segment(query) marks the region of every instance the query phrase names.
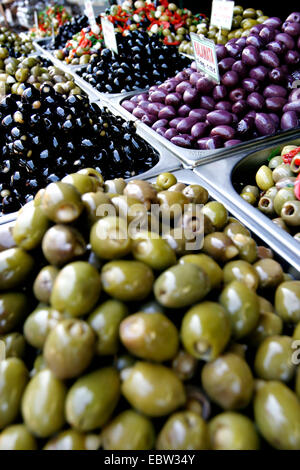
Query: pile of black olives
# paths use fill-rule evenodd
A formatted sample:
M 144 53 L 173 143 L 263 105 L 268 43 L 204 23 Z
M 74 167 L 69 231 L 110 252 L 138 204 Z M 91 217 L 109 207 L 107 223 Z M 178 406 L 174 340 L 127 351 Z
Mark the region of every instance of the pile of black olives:
M 189 62 L 186 58 L 180 55 L 176 47 L 163 45 L 159 39 L 154 36 L 150 37 L 147 32 L 137 31 L 130 31 L 125 37 L 117 33 L 118 55 L 108 49 L 104 49 L 99 56 L 95 57 L 88 66 L 86 71 L 82 72 L 82 77 L 86 80 L 100 92 L 109 93 L 115 93 L 134 90 L 149 87 L 150 84 L 160 84 L 169 77 L 182 70 Z
M 54 43 L 52 41 L 49 47 L 52 49 L 59 49 L 64 47 L 68 40 L 70 40 L 73 36 L 73 35 L 77 33 L 89 25 L 87 16 L 83 15 L 75 15 L 71 20 L 60 27 L 58 33 L 55 38 Z
M 295 349 L 300 339 L 300 283 L 288 274 L 269 248 L 257 244 L 246 227 L 230 216 L 220 202 L 210 200 L 207 190 L 198 184 L 184 185 L 171 173 L 160 174 L 154 183 L 136 179 L 126 183 L 122 178 L 104 181 L 100 173 L 91 168 L 85 168 L 41 189 L 33 200 L 21 209 L 13 226 L 0 228 L 0 338 L 6 349 L 6 358 L 0 362 L 0 450 L 34 449 L 61 450 L 85 450 L 101 448 L 105 450 L 254 450 L 269 447 L 288 450 L 300 450 L 300 370 Z M 161 224 L 152 230 L 154 212 L 149 211 L 153 203 L 163 212 L 171 211 L 175 204 L 180 208 L 167 228 L 190 228 L 190 237 L 175 235 L 173 229 L 164 237 Z M 126 216 L 133 207 L 136 215 L 147 213 L 146 228 L 129 231 L 132 218 Z M 189 251 L 186 241 L 202 233 L 204 237 L 203 247 Z M 202 212 L 192 217 L 195 207 Z
M 2 152 L 1 170 L 1 186 L 0 213 L 6 214 L 19 209 L 23 204 L 31 199 L 38 189 L 51 182 L 59 180 L 67 174 L 85 167 L 90 166 L 100 170 L 106 178 L 117 177 L 130 177 L 146 171 L 157 163 L 158 155 L 144 140 L 138 137 L 132 124 L 116 117 L 94 104 L 90 104 L 87 97 L 76 95 L 67 96 L 57 93 L 51 86 L 43 84 L 39 90 L 30 85 L 24 90 L 22 95 L 8 95 L 0 105 L 0 148 Z

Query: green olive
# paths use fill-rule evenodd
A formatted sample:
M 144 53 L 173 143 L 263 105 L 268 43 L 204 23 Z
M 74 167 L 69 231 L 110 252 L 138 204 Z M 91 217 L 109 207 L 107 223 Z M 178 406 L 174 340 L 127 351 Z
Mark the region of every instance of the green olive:
M 252 193 L 256 200 L 259 196 L 259 189 L 255 186 L 251 185 L 247 185 L 243 188 L 242 192 L 245 193 Z
M 300 321 L 300 281 L 287 281 L 281 283 L 277 288 L 275 294 L 275 309 L 277 314 L 281 317 L 284 322 L 291 322 L 296 323 Z
M 131 354 L 143 359 L 161 362 L 174 358 L 177 352 L 179 341 L 177 328 L 166 316 L 161 313 L 147 313 L 139 312 L 124 319 L 120 326 L 120 338 L 122 343 Z
M 265 380 L 279 380 L 285 382 L 289 382 L 295 374 L 295 367 L 292 362 L 292 345 L 293 341 L 291 337 L 285 336 L 269 336 L 260 345 L 256 353 L 254 366 L 257 376 Z
M 102 443 L 104 450 L 149 450 L 153 448 L 155 439 L 155 432 L 153 424 L 149 419 L 130 409 L 123 412 L 113 419 L 103 430 L 101 434 Z
M 300 419 L 300 403 L 296 396 L 287 386 L 280 382 L 276 381 L 269 381 L 259 388 L 254 398 L 254 409 L 255 421 L 259 431 L 269 444 L 276 449 L 293 450 L 300 450 L 300 429 L 299 425 Z
M 54 282 L 59 272 L 58 268 L 50 265 L 43 267 L 37 276 L 34 282 L 33 287 L 33 291 L 35 296 L 38 301 L 45 303 L 49 303 L 50 301 L 51 293 L 53 288 Z
M 10 333 L 21 321 L 25 317 L 28 312 L 28 301 L 26 295 L 20 292 L 10 292 L 6 293 L 0 294 L 0 334 Z
M 220 302 L 227 312 L 231 320 L 233 335 L 236 338 L 241 338 L 251 332 L 257 325 L 259 318 L 259 302 L 258 297 L 254 291 L 243 283 L 239 281 L 231 281 L 223 290 L 220 297 Z
M 205 364 L 202 370 L 202 383 L 205 391 L 211 399 L 225 410 L 236 410 L 244 408 L 249 404 L 252 397 L 254 386 L 254 382 L 251 370 L 246 361 L 237 355 L 232 353 L 227 353 L 222 356 L 220 356 L 212 362 Z
M 214 302 L 206 301 L 194 306 L 187 312 L 183 318 L 181 329 L 181 339 L 184 346 L 188 353 L 201 360 L 208 361 L 215 360 L 225 348 L 231 336 L 231 324 L 230 319 L 222 306 Z
M 60 271 L 55 280 L 50 299 L 52 307 L 57 310 L 68 314 L 74 317 L 83 315 L 91 311 L 99 298 L 101 290 L 101 282 L 99 273 L 89 262 L 77 261 L 67 265 Z
M 158 436 L 156 444 L 156 450 L 204 450 L 209 448 L 208 430 L 206 422 L 199 416 L 197 414 L 190 411 L 183 411 L 172 414 L 168 419 L 162 428 Z
M 66 400 L 66 418 L 69 424 L 75 429 L 82 432 L 91 431 L 103 426 L 108 421 L 116 406 L 119 400 L 120 394 L 120 381 L 118 372 L 112 367 L 103 368 L 82 376 L 72 385 L 68 392 Z
M 83 204 L 81 200 L 80 194 L 76 188 L 70 184 L 59 182 L 49 184 L 42 195 L 42 209 L 48 218 L 54 222 L 59 223 L 70 223 L 77 219 L 80 215 L 83 209 Z
M 133 257 L 139 261 L 143 262 L 151 268 L 155 270 L 163 270 L 168 268 L 176 263 L 176 257 L 175 252 L 170 246 L 165 239 L 158 236 L 158 234 L 149 232 L 139 232 L 135 237 L 132 244 L 132 251 Z
M 109 214 L 104 211 L 112 207 L 110 199 L 107 194 L 100 191 L 94 192 L 89 192 L 82 195 L 82 201 L 84 205 L 86 213 L 87 213 L 89 222 L 92 224 L 96 222 L 100 218 Z
M 254 267 L 249 263 L 245 261 L 241 260 L 233 261 L 226 264 L 223 271 L 224 277 L 224 283 L 227 284 L 235 280 L 242 282 L 250 288 L 256 291 L 259 283 L 259 276 Z
M 19 358 L 23 358 L 25 352 L 26 344 L 25 339 L 23 335 L 17 332 L 13 332 L 3 336 L 0 336 L 0 340 L 4 341 L 5 346 L 5 350 L 6 358 L 15 357 Z
M 228 236 L 231 240 L 232 239 L 234 235 L 241 234 L 246 236 L 250 236 L 251 235 L 248 229 L 238 221 L 236 220 L 232 220 L 224 229 L 224 234 Z
M 13 235 L 14 239 L 18 246 L 26 250 L 31 250 L 39 245 L 48 227 L 49 223 L 48 219 L 40 208 L 33 205 L 25 205 L 19 213 L 16 221 L 13 228 Z
M 162 190 L 166 190 L 170 188 L 172 186 L 177 183 L 177 180 L 173 173 L 162 173 L 157 177 L 156 182 L 157 186 L 159 186 Z
M 28 380 L 28 372 L 24 363 L 20 358 L 9 358 L 0 361 L 0 429 L 4 429 L 8 425 L 14 422 L 19 413 L 20 409 L 22 395 Z
M 224 206 L 220 203 L 216 201 L 213 201 L 208 203 L 204 206 L 202 210 L 203 214 L 207 216 L 209 218 L 213 225 L 216 230 L 219 230 L 223 228 L 226 224 L 228 219 L 228 215 L 227 211 Z
M 257 246 L 255 241 L 254 240 L 251 236 L 246 236 L 240 233 L 237 234 L 232 236 L 232 240 L 236 248 L 238 248 L 239 255 L 240 259 L 241 259 L 250 263 L 252 263 L 256 261 L 258 254 Z
M 200 253 L 201 254 L 192 254 L 183 256 L 179 260 L 180 264 L 192 263 L 200 267 L 207 275 L 212 289 L 220 287 L 223 280 L 223 274 L 222 270 L 218 264 L 210 257 L 204 254 Z
M 61 314 L 56 310 L 50 307 L 41 304 L 28 316 L 24 324 L 24 335 L 27 342 L 31 345 L 36 348 L 42 348 L 49 333 L 57 324 L 62 318 Z
M 37 450 L 37 442 L 33 436 L 28 430 L 24 424 L 15 424 L 5 428 L 0 435 L 0 451 L 7 450 Z
M 127 224 L 124 220 L 118 217 L 108 216 L 99 220 L 93 225 L 90 236 L 90 241 L 93 251 L 101 258 L 109 260 L 110 259 L 115 259 L 127 255 L 130 251 L 131 247 L 131 243 L 128 235 Z
M 283 323 L 281 318 L 277 315 L 271 312 L 260 312 L 259 319 L 257 324 L 253 331 L 252 331 L 248 337 L 248 341 L 252 346 L 257 347 L 267 338 L 271 336 L 280 335 L 283 329 Z
M 266 165 L 262 165 L 259 169 L 256 174 L 256 182 L 258 187 L 263 191 L 265 191 L 274 186 L 274 183 L 272 175 L 272 170 L 268 167 Z
M 278 166 L 283 163 L 283 161 L 282 156 L 279 155 L 274 157 L 270 160 L 268 165 L 271 170 L 275 169 Z
M 272 219 L 272 222 L 276 224 L 279 227 L 288 233 L 290 233 L 290 231 L 283 219 L 280 217 Z
M 186 399 L 185 391 L 182 383 L 171 369 L 161 365 L 144 362 L 137 362 L 132 368 L 125 370 L 125 378 L 122 384 L 122 393 L 130 404 L 137 410 L 148 416 L 154 417 L 158 417 L 167 415 L 174 411 L 185 403 Z
M 274 183 L 275 183 L 279 182 L 281 179 L 293 176 L 293 174 L 292 172 L 289 164 L 284 164 L 284 163 L 279 165 L 273 170 L 272 175 L 272 176 Z
M 0 291 L 3 290 L 12 289 L 18 286 L 22 283 L 27 279 L 33 268 L 34 262 L 32 256 L 20 248 L 11 248 L 4 251 L 0 252 Z
M 211 256 L 214 260 L 219 261 L 224 263 L 237 256 L 239 252 L 238 248 L 234 245 L 231 239 L 225 233 L 221 232 L 215 232 L 209 234 L 205 236 L 204 241 L 203 250 L 206 254 Z
M 260 446 L 259 437 L 254 424 L 248 417 L 236 412 L 224 412 L 214 417 L 209 423 L 209 431 L 211 448 L 214 450 L 258 450 Z
M 46 450 L 62 450 L 66 451 L 75 450 L 97 450 L 100 446 L 100 437 L 96 435 L 90 434 L 85 434 L 80 432 L 73 429 L 69 429 L 61 432 L 59 434 L 52 438 L 47 443 L 43 449 Z
M 182 193 L 188 198 L 190 202 L 197 204 L 206 204 L 208 200 L 209 194 L 208 196 L 208 191 L 203 187 L 199 185 L 193 184 L 191 184 L 183 189 Z
M 66 176 L 62 179 L 62 183 L 70 184 L 71 185 L 82 195 L 86 193 L 93 192 L 95 192 L 100 189 L 102 184 L 96 178 L 92 177 L 87 174 L 79 173 L 74 173 Z
M 66 264 L 83 255 L 86 250 L 86 244 L 84 239 L 80 232 L 74 228 L 60 224 L 58 224 L 51 227 L 45 234 L 42 243 L 42 247 L 43 253 L 48 262 L 53 265 L 60 266 Z
M 280 189 L 277 193 L 274 199 L 274 208 L 278 216 L 282 215 L 281 214 L 282 208 L 285 203 L 289 201 L 293 201 L 295 198 L 294 192 L 293 188 L 287 187 Z
M 275 215 L 274 200 L 274 199 L 269 196 L 265 195 L 259 199 L 258 206 L 258 208 L 261 212 L 270 217 L 272 217 Z
M 292 200 L 288 202 L 285 202 L 283 206 L 280 214 L 285 223 L 289 226 L 295 227 L 299 227 L 300 225 L 300 201 L 298 200 Z
M 259 287 L 262 289 L 272 288 L 276 288 L 283 280 L 283 271 L 281 266 L 276 260 L 265 258 L 267 259 L 262 259 L 256 262 L 253 266 L 258 276 L 259 280 Z

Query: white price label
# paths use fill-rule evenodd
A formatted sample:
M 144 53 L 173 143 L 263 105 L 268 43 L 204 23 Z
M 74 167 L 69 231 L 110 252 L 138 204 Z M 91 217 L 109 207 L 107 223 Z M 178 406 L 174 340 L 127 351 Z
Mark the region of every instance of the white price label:
M 34 11 L 34 17 L 35 27 L 37 31 L 39 29 L 38 20 L 38 16 L 37 11 Z
M 210 24 L 219 28 L 230 30 L 232 25 L 233 12 L 234 6 L 234 1 L 218 0 L 213 0 L 212 5 L 211 20 Z
M 118 50 L 115 32 L 114 29 L 114 24 L 110 21 L 109 21 L 107 17 L 102 17 L 101 20 L 102 30 L 105 44 L 107 48 L 113 51 L 117 54 L 118 54 Z
M 92 0 L 84 0 L 85 7 L 85 11 L 87 16 L 89 20 L 90 26 L 92 27 L 96 25 L 96 21 L 93 7 L 92 2 Z
M 217 59 L 215 47 L 215 43 L 210 40 L 193 33 L 190 34 L 195 58 L 198 70 L 203 72 L 209 76 L 210 78 L 220 84 L 220 79 Z
M 4 341 L 0 340 L 0 363 L 3 359 L 4 361 L 6 357 L 6 350 Z

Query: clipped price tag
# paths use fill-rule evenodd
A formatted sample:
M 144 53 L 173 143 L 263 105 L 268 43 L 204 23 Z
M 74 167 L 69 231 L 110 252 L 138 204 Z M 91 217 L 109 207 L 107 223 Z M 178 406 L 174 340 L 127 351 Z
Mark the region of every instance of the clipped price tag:
M 203 72 L 216 82 L 220 84 L 220 78 L 219 73 L 218 64 L 214 42 L 204 37 L 202 37 L 194 33 L 190 33 L 195 59 L 197 66 L 198 70 Z
M 234 6 L 234 1 L 218 0 L 213 0 L 212 5 L 211 20 L 210 24 L 217 27 L 221 29 L 225 29 L 230 30 L 232 25 L 233 12 Z
M 3 359 L 4 361 L 6 357 L 6 349 L 4 341 L 0 340 L 0 363 Z
M 84 0 L 85 10 L 87 16 L 90 24 L 91 28 L 95 26 L 96 25 L 96 21 L 93 7 L 92 2 L 92 0 Z
M 107 17 L 102 17 L 101 20 L 103 36 L 104 36 L 104 41 L 107 48 L 113 51 L 117 54 L 118 54 L 118 50 L 115 32 L 114 29 L 114 24 L 110 21 L 109 21 Z

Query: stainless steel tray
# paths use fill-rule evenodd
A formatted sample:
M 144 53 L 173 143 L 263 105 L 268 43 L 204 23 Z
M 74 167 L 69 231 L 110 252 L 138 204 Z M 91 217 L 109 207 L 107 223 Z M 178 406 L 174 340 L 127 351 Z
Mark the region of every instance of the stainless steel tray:
M 245 157 L 251 158 L 248 151 L 244 150 L 236 153 L 231 157 L 207 164 L 193 170 L 207 186 L 212 196 L 220 200 L 228 209 L 231 213 L 237 217 L 251 229 L 255 233 L 263 239 L 296 269 L 300 272 L 300 243 L 277 226 L 267 217 L 241 198 L 235 190 L 232 184 L 232 175 L 237 165 L 241 164 Z M 275 146 L 286 143 L 298 142 L 289 138 L 283 137 L 275 142 Z M 272 146 L 266 143 L 264 157 L 271 150 Z M 258 158 L 258 155 L 262 150 L 250 155 L 257 155 L 253 158 Z
M 272 248 L 278 260 L 282 265 L 285 271 L 291 274 L 295 278 L 300 280 L 300 265 L 296 263 L 296 259 L 290 256 L 290 252 L 285 250 L 284 240 L 279 240 L 275 238 L 269 233 L 268 228 L 263 225 L 258 224 L 257 226 L 253 225 L 252 221 L 244 211 L 235 211 L 235 203 L 231 201 L 231 199 L 226 197 L 222 192 L 216 191 L 214 187 L 204 178 L 194 170 L 185 169 L 185 170 L 174 171 L 174 174 L 179 182 L 182 182 L 186 184 L 200 184 L 207 189 L 212 198 L 222 203 L 232 215 L 237 217 L 245 226 L 255 234 L 255 239 L 261 244 L 265 244 Z M 206 167 L 204 166 L 196 171 L 201 171 Z M 149 181 L 154 182 L 154 178 L 149 178 Z

